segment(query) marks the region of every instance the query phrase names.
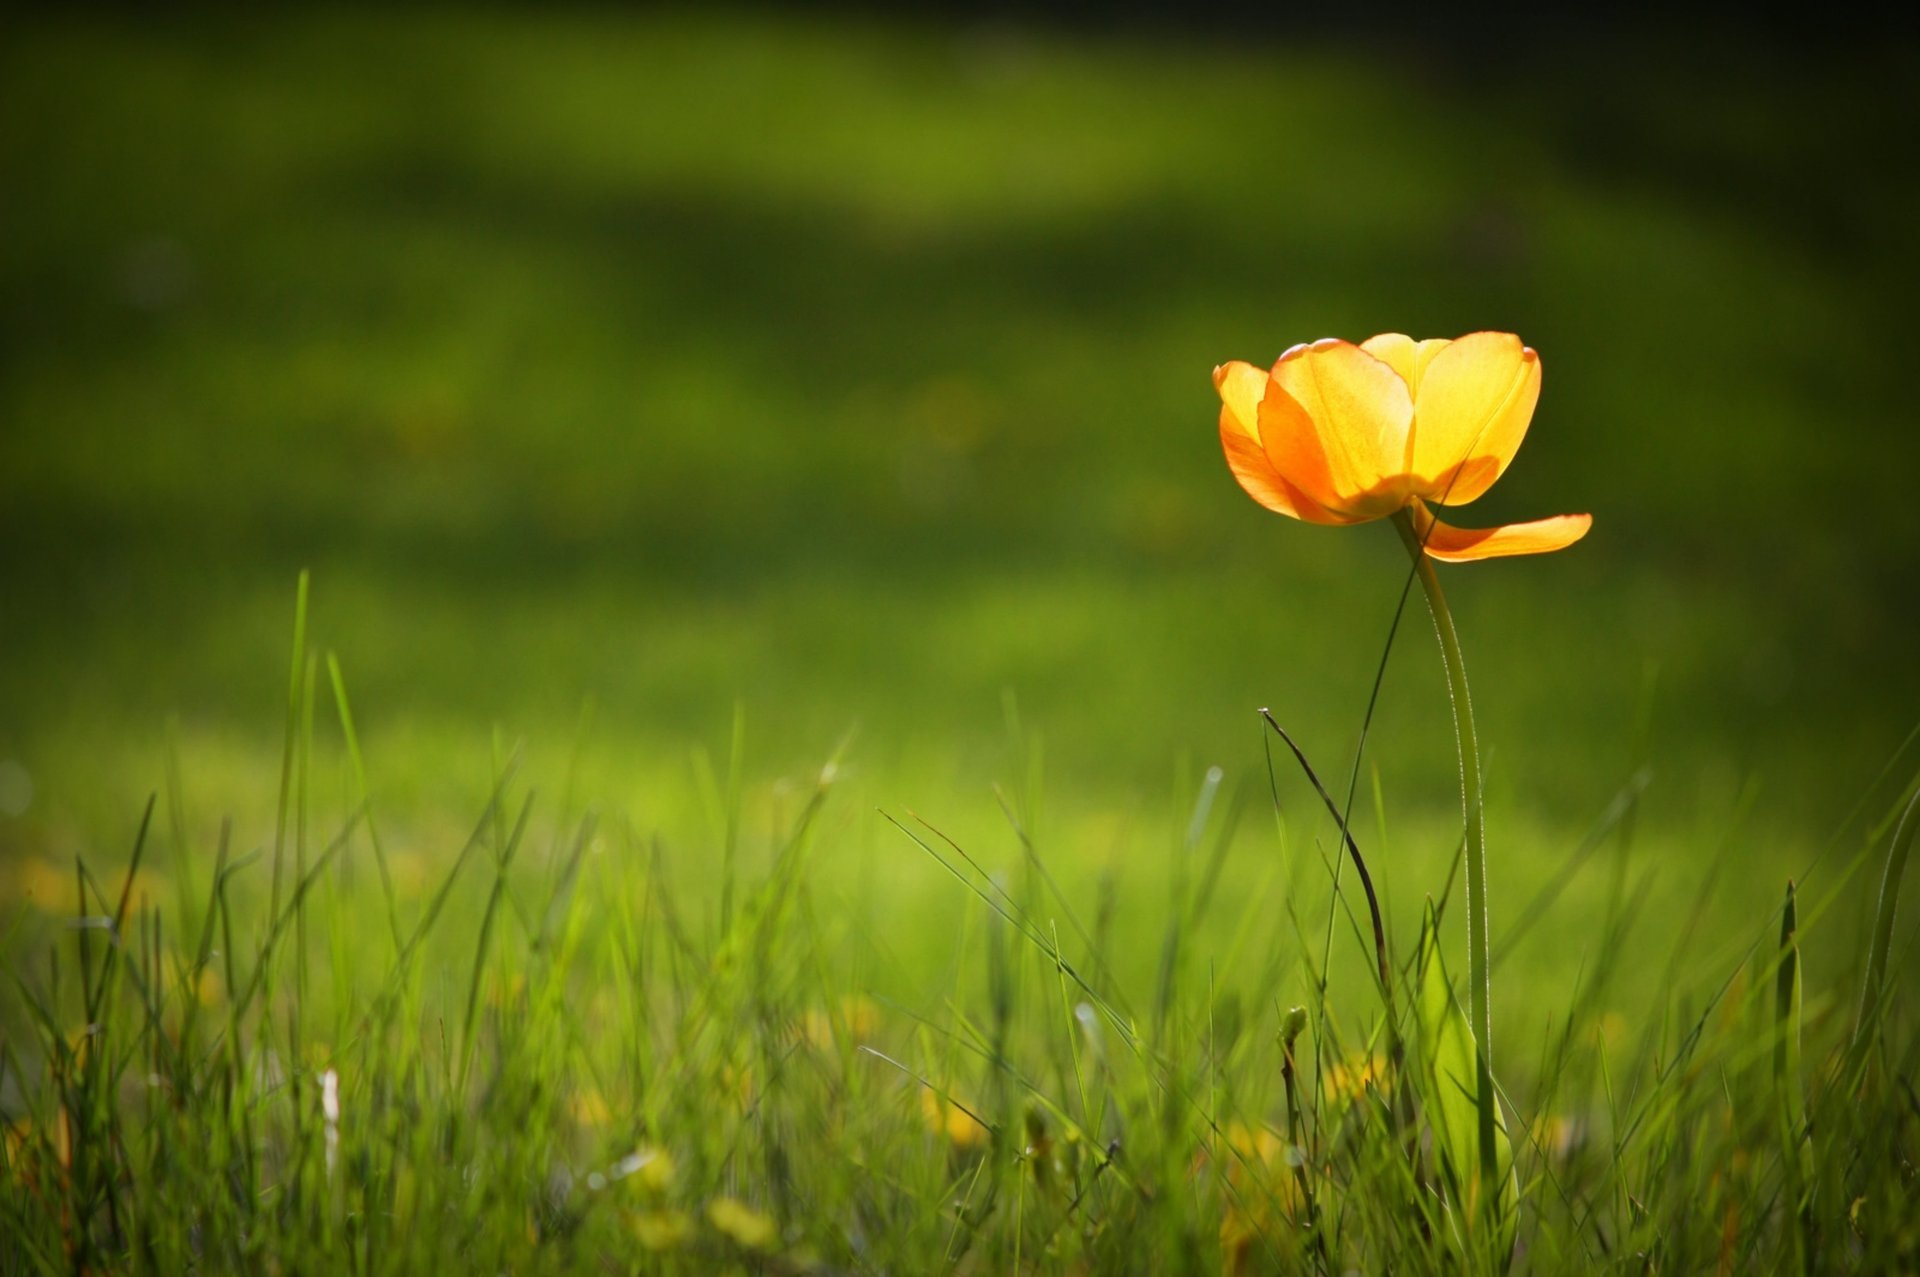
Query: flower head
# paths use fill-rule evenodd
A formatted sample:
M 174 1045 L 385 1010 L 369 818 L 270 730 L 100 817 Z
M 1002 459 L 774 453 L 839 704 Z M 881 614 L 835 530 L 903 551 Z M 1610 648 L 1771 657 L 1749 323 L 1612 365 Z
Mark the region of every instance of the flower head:
M 1569 515 L 1487 529 L 1459 529 L 1435 519 L 1425 504 L 1464 505 L 1484 493 L 1503 473 L 1525 437 L 1542 381 L 1539 356 L 1512 334 L 1481 332 L 1454 339 L 1413 340 L 1401 334 L 1382 334 L 1357 345 L 1332 338 L 1292 347 L 1267 371 L 1237 360 L 1216 367 L 1213 380 L 1223 402 L 1219 429 L 1229 466 L 1242 487 L 1262 506 L 1305 521 L 1338 525 L 1365 522 L 1408 510 L 1430 556 L 1453 562 L 1556 550 L 1579 540 L 1592 524 L 1589 514 Z

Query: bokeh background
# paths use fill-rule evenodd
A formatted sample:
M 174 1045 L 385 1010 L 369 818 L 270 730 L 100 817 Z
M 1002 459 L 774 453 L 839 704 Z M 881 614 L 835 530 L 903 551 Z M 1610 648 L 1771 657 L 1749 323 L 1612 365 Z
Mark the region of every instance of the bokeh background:
M 713 844 L 703 757 L 723 773 L 739 711 L 750 806 L 766 829 L 836 754 L 843 790 L 819 873 L 880 892 L 904 964 L 957 890 L 873 811 L 922 812 L 996 865 L 1018 857 L 993 787 L 1015 794 L 1069 882 L 1114 872 L 1150 902 L 1206 767 L 1251 806 L 1229 871 L 1250 881 L 1278 853 L 1255 708 L 1270 705 L 1331 777 L 1343 781 L 1406 568 L 1391 530 L 1306 528 L 1263 512 L 1237 490 L 1219 456 L 1210 368 L 1319 336 L 1514 330 L 1543 353 L 1546 386 L 1532 434 L 1507 478 L 1460 523 L 1593 511 L 1593 535 L 1563 555 L 1446 569 L 1488 750 L 1497 916 L 1555 880 L 1618 791 L 1647 769 L 1630 847 L 1580 868 L 1531 933 L 1509 999 L 1577 972 L 1596 899 L 1642 873 L 1656 941 L 1711 887 L 1704 928 L 1737 945 L 1792 874 L 1840 891 L 1840 926 L 1860 908 L 1843 874 L 1861 827 L 1835 834 L 1920 718 L 1920 440 L 1904 338 L 1917 272 L 1914 55 L 1904 43 L 1800 45 L 1781 30 L 1529 26 L 1520 38 L 1326 19 L 1321 27 L 1012 11 L 902 19 L 856 10 L 405 9 L 201 15 L 99 11 L 14 24 L 0 53 L 0 883 L 16 903 L 76 852 L 112 864 L 171 768 L 192 855 L 230 815 L 240 848 L 272 837 L 296 574 L 312 569 L 314 644 L 338 654 L 362 729 L 374 805 L 401 855 L 450 854 L 484 802 L 495 760 L 518 747 L 553 816 L 597 803 L 610 847 L 664 845 L 697 880 Z M 1360 816 L 1401 920 L 1443 880 L 1459 813 L 1443 687 L 1417 595 L 1387 670 Z M 354 804 L 321 673 L 315 824 Z M 1304 786 L 1282 773 L 1288 855 L 1331 845 Z

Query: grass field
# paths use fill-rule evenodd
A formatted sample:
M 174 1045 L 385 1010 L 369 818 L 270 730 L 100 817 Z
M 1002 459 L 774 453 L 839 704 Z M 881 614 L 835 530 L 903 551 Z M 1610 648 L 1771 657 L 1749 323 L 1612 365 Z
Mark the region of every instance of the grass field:
M 1259 510 L 1221 464 L 1209 370 L 1318 336 L 1515 330 L 1543 354 L 1546 388 L 1526 448 L 1470 524 L 1591 509 L 1595 531 L 1565 554 L 1443 569 L 1472 677 L 1487 770 L 1499 1072 L 1520 1157 L 1520 1260 L 1534 1271 L 1834 1262 L 1912 1264 L 1913 1050 L 1911 926 L 1893 933 L 1885 1039 L 1852 1048 L 1882 859 L 1920 755 L 1920 562 L 1907 485 L 1920 459 L 1897 337 L 1916 275 L 1914 176 L 1885 157 L 1913 123 L 1906 49 L 1799 56 L 1735 44 L 1709 65 L 1622 34 L 1503 65 L 1400 45 L 595 9 L 41 19 L 0 44 L 0 151 L 0 922 L 8 1228 L 31 1240 L 0 1266 L 396 1270 L 446 1257 L 507 1268 L 1119 1269 L 1149 1246 L 1161 1268 L 1447 1266 L 1445 1214 L 1399 1209 L 1445 1176 L 1403 1155 L 1417 1071 L 1392 1068 L 1359 900 L 1330 890 L 1338 827 L 1255 711 L 1268 706 L 1342 796 L 1408 570 L 1390 530 L 1307 528 Z M 1417 591 L 1396 636 L 1359 774 L 1353 830 L 1380 885 L 1409 1017 L 1425 898 L 1445 897 L 1441 948 L 1465 972 L 1454 867 L 1461 817 L 1444 682 Z M 1800 1181 L 1818 1225 L 1797 1230 L 1776 1122 L 1780 906 L 1799 883 L 1808 1103 L 1828 1117 Z M 1277 1032 L 1303 1005 L 1301 1133 L 1289 1129 Z M 148 794 L 158 794 L 118 939 L 67 922 L 115 914 Z M 1342 1195 L 1292 1189 L 1291 1145 Z M 312 586 L 289 689 L 296 581 Z M 1341 1089 L 1379 1051 L 1380 1087 Z

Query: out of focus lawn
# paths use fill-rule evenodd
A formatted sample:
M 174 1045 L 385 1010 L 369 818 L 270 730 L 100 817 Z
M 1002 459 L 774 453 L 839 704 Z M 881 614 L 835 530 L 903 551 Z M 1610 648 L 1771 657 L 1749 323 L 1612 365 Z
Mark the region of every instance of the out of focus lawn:
M 525 741 L 535 782 L 560 789 L 585 701 L 596 705 L 574 784 L 641 837 L 700 825 L 690 749 L 724 756 L 735 702 L 745 706 L 748 774 L 767 803 L 841 744 L 855 786 L 839 838 L 916 909 L 952 890 L 864 810 L 919 808 L 1000 860 L 1012 853 L 989 786 L 1029 774 L 1006 709 L 1044 740 L 1043 792 L 1054 854 L 1082 866 L 1159 864 L 1168 817 L 1207 764 L 1264 795 L 1255 707 L 1270 704 L 1330 773 L 1343 772 L 1405 568 L 1391 531 L 1307 529 L 1261 512 L 1235 488 L 1218 454 L 1210 367 L 1323 335 L 1513 329 L 1544 354 L 1545 397 L 1518 464 L 1465 524 L 1593 510 L 1594 534 L 1567 554 L 1447 570 L 1489 748 L 1496 888 L 1516 911 L 1643 761 L 1654 775 L 1635 845 L 1667 909 L 1691 898 L 1716 850 L 1739 844 L 1714 925 L 1735 935 L 1803 869 L 1920 715 L 1920 542 L 1910 490 L 1920 451 L 1901 336 L 1916 274 L 1914 174 L 1889 160 L 1911 65 L 1740 59 L 1705 70 L 1594 47 L 1506 70 L 1345 46 L 878 25 L 855 19 L 589 11 L 90 18 L 18 27 L 0 50 L 0 656 L 0 756 L 32 785 L 26 809 L 0 816 L 0 874 L 79 851 L 112 859 L 165 770 L 170 719 L 195 832 L 232 813 L 243 846 L 271 834 L 295 574 L 313 568 L 315 640 L 339 653 L 363 731 L 376 808 L 403 843 L 469 823 L 484 797 L 496 738 Z M 1443 691 L 1424 617 L 1411 612 L 1389 672 L 1375 740 L 1397 913 L 1440 885 L 1458 816 Z M 1534 969 L 1565 973 L 1580 955 L 1546 927 Z M 1288 777 L 1300 846 L 1323 831 Z M 318 793 L 332 814 L 350 804 L 333 762 Z M 1255 820 L 1240 856 L 1271 854 L 1270 826 Z

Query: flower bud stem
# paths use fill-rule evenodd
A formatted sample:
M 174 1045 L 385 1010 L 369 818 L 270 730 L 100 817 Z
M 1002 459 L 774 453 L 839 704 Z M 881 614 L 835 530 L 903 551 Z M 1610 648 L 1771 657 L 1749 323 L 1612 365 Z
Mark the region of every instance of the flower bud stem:
M 1465 853 L 1468 914 L 1469 1016 L 1477 1041 L 1476 1099 L 1482 1172 L 1488 1185 L 1497 1182 L 1495 1139 L 1496 1112 L 1491 1067 L 1490 959 L 1483 806 L 1476 735 L 1464 664 L 1449 607 L 1409 508 L 1395 513 L 1393 523 L 1410 552 L 1434 622 L 1446 674 L 1454 724 L 1465 821 Z

